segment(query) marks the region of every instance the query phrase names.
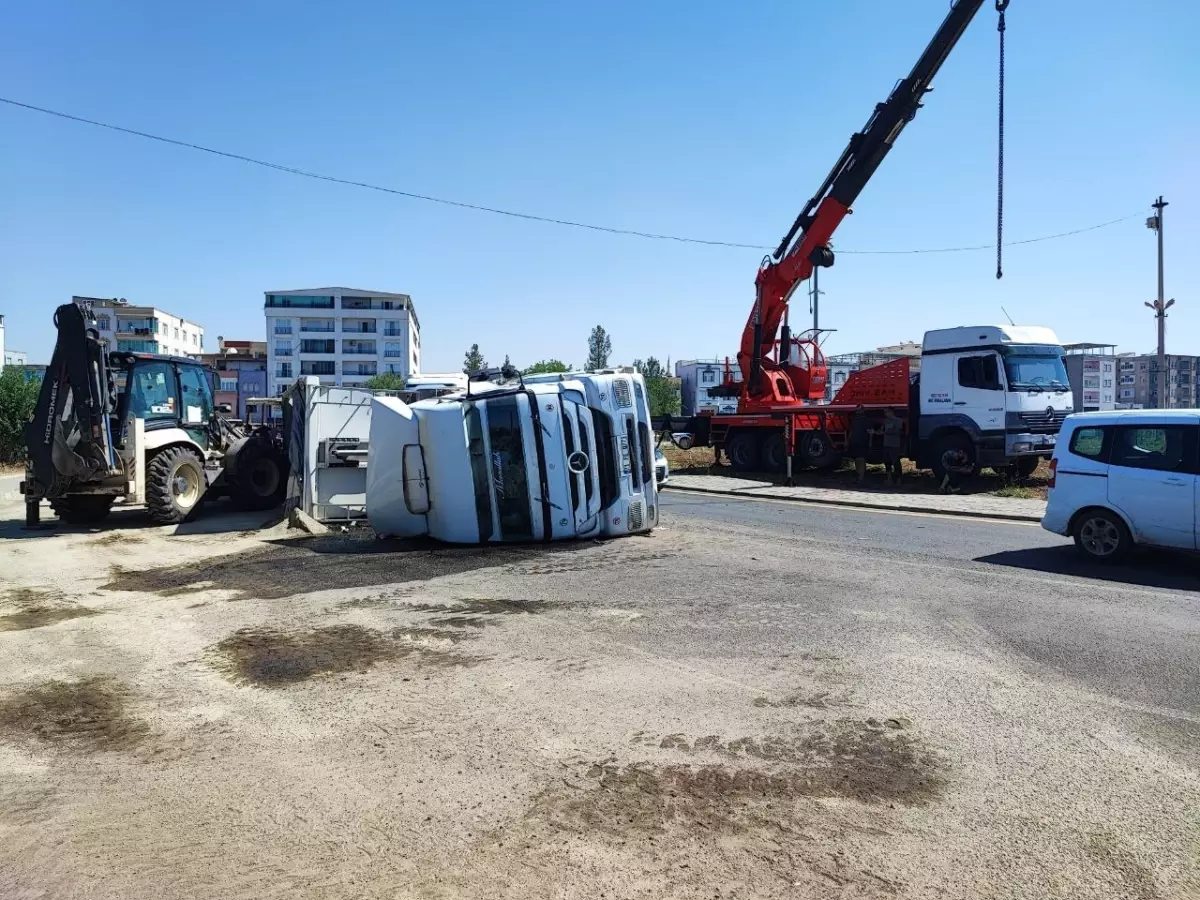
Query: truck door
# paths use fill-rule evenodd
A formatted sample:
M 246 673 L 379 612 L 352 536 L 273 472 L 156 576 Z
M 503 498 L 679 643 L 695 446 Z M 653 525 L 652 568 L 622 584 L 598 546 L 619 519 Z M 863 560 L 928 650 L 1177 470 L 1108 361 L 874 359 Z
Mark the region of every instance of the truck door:
M 953 386 L 953 412 L 968 417 L 984 432 L 1003 432 L 1005 427 L 1005 396 L 998 356 L 992 351 L 959 355 L 956 360 Z

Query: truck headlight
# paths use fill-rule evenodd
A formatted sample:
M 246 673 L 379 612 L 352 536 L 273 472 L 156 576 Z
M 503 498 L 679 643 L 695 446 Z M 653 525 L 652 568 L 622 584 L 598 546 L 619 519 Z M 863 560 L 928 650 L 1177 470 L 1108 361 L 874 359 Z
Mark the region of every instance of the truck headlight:
M 1012 445 L 1012 451 L 1015 453 L 1032 452 L 1033 447 L 1032 443 L 1028 442 L 1017 442 Z

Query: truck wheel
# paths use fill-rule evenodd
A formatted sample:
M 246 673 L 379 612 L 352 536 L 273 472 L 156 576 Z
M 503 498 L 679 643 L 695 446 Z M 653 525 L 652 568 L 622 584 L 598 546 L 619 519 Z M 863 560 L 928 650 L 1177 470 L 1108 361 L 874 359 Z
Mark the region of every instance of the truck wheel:
M 826 432 L 822 431 L 813 431 L 806 434 L 801 440 L 799 453 L 804 465 L 817 469 L 829 469 L 838 463 L 839 456 Z
M 232 468 L 236 473 L 229 483 L 230 496 L 239 507 L 250 510 L 263 510 L 273 508 L 283 502 L 287 487 L 287 462 L 271 447 L 257 441 L 251 440 L 243 445 L 238 452 Z
M 111 509 L 114 497 L 105 495 L 70 495 L 49 500 L 51 508 L 60 520 L 68 524 L 79 525 L 95 524 L 106 518 Z
M 762 446 L 762 467 L 765 472 L 776 474 L 782 473 L 786 470 L 787 458 L 787 444 L 784 437 L 781 433 L 773 433 L 766 437 Z
M 730 436 L 725 443 L 725 454 L 729 461 L 732 468 L 736 471 L 759 471 L 761 463 L 761 447 L 757 435 L 750 431 L 739 431 Z
M 1037 468 L 1041 461 L 1040 457 L 1022 457 L 1017 459 L 1010 468 L 1017 479 L 1022 479 L 1029 478 Z
M 205 494 L 206 482 L 202 460 L 192 449 L 177 446 L 168 448 L 155 455 L 149 462 L 146 469 L 146 507 L 151 519 L 158 525 L 181 523 L 200 506 Z
M 946 471 L 942 464 L 942 458 L 949 451 L 953 449 L 960 449 L 966 453 L 968 459 L 975 461 L 974 447 L 970 439 L 964 434 L 957 432 L 952 432 L 942 436 L 935 444 L 932 462 L 932 469 L 939 482 L 945 477 Z M 976 464 L 971 474 L 978 474 L 979 468 Z

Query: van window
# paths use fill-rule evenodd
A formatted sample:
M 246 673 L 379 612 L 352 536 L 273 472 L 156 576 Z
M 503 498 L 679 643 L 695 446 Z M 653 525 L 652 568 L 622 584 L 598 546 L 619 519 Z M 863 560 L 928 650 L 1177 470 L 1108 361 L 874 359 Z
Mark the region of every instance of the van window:
M 1069 449 L 1072 454 L 1095 460 L 1103 461 L 1108 455 L 1107 450 L 1112 429 L 1103 427 L 1082 427 L 1075 430 L 1072 435 Z
M 1164 471 L 1193 471 L 1197 430 L 1195 426 L 1151 425 L 1147 426 L 1124 426 L 1116 429 L 1110 464 L 1117 466 Z
M 998 362 L 995 355 L 990 354 L 983 356 L 975 356 L 961 357 L 958 361 L 958 382 L 960 386 L 988 390 L 1001 390 L 1002 386 L 1000 382 Z

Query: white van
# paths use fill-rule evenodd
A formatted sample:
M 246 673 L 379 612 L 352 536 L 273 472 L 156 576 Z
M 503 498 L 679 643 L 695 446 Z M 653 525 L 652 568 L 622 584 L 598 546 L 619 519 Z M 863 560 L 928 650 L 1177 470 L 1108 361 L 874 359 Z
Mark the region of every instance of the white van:
M 1197 504 L 1200 479 L 1200 410 L 1130 410 L 1126 411 L 1080 413 L 1069 416 L 1063 423 L 1054 455 L 1047 509 L 1041 525 L 1051 532 L 1072 536 L 1081 551 L 1093 559 L 1112 560 L 1125 555 L 1135 544 L 1187 550 L 1197 550 Z

